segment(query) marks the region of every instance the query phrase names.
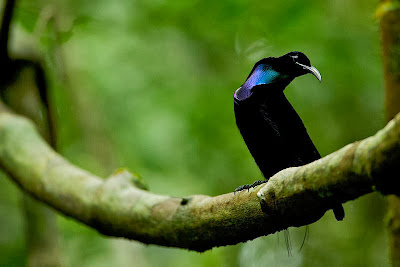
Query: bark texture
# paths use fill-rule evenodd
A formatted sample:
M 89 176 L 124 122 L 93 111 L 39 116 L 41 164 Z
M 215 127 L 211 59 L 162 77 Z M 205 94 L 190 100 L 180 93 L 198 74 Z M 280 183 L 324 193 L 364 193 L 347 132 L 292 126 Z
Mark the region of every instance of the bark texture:
M 40 74 L 38 71 L 40 66 L 34 62 L 28 59 L 15 59 L 9 56 L 8 50 L 9 38 L 12 32 L 11 29 L 13 14 L 16 4 L 16 0 L 8 0 L 4 2 L 4 7 L 0 33 L 0 95 L 14 111 L 28 117 L 33 120 L 38 127 L 42 135 L 48 142 L 54 140 L 48 118 L 50 115 L 45 107 L 46 103 L 43 102 L 40 96 L 40 91 L 46 84 L 44 76 L 44 71 L 40 68 Z M 27 258 L 27 265 L 31 267 L 42 266 L 62 266 L 61 253 L 59 243 L 56 216 L 55 212 L 41 203 L 26 194 L 22 194 L 22 207 L 25 218 L 25 234 Z
M 234 244 L 279 231 L 291 226 L 300 226 L 317 221 L 336 202 L 344 202 L 355 199 L 376 189 L 386 194 L 400 194 L 397 184 L 398 175 L 391 175 L 397 168 L 400 161 L 400 114 L 374 136 L 347 146 L 313 163 L 300 167 L 286 169 L 273 176 L 268 184 L 256 187 L 248 192 L 230 193 L 213 197 L 202 195 L 195 195 L 187 197 L 174 197 L 153 194 L 140 188 L 142 184 L 140 179 L 127 171 L 121 170 L 104 180 L 84 170 L 77 168 L 52 150 L 40 136 L 32 123 L 22 117 L 10 113 L 4 110 L 0 114 L 0 165 L 22 189 L 66 215 L 76 219 L 106 235 L 129 238 L 146 243 L 204 251 L 213 247 Z
M 400 1 L 396 0 L 385 0 L 381 2 L 378 10 L 380 19 L 382 46 L 382 55 L 384 71 L 385 87 L 385 103 L 386 117 L 387 121 L 391 120 L 400 110 Z M 387 201 L 388 205 L 387 218 L 388 223 L 391 260 L 393 266 L 400 266 L 400 198 L 396 196 L 388 196 Z

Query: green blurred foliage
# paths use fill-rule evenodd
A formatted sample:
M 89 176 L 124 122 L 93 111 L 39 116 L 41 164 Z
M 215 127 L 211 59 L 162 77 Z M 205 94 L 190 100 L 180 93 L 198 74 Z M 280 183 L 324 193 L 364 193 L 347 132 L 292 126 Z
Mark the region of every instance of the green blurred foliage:
M 350 142 L 372 135 L 383 126 L 383 84 L 378 25 L 373 17 L 376 1 L 251 1 L 143 1 L 20 0 L 18 4 L 14 23 L 12 49 L 15 54 L 21 53 L 27 43 L 40 53 L 46 64 L 58 121 L 59 151 L 75 164 L 105 177 L 119 167 L 126 167 L 140 174 L 153 192 L 174 195 L 206 194 L 213 195 L 229 192 L 238 186 L 262 178 L 235 126 L 233 111 L 233 93 L 244 81 L 256 60 L 266 56 L 279 56 L 293 50 L 303 51 L 321 72 L 323 81 L 320 85 L 311 75 L 298 78 L 284 91 L 300 115 L 321 154 L 326 155 Z M 305 229 L 290 229 L 294 256 L 288 258 L 282 233 L 234 246 L 214 249 L 203 254 L 182 250 L 143 245 L 137 242 L 105 238 L 94 231 L 67 218 L 59 217 L 60 232 L 65 266 L 357 266 L 388 266 L 388 252 L 383 218 L 384 212 L 383 198 L 375 193 L 345 204 L 346 216 L 344 222 L 336 222 L 330 210 L 319 222 L 310 225 L 310 235 L 302 251 L 298 252 Z M 0 266 L 21 266 L 25 258 L 23 218 L 19 201 L 19 192 L 9 179 L 0 176 Z

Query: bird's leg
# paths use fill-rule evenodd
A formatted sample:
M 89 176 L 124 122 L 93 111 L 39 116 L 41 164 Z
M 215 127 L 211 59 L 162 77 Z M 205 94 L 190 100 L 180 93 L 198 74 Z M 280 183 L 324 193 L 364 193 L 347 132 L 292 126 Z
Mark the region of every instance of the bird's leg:
M 235 189 L 234 193 L 247 189 L 249 191 L 250 189 L 267 182 L 267 180 L 258 180 L 256 181 L 252 184 L 247 184 L 240 186 L 239 187 Z

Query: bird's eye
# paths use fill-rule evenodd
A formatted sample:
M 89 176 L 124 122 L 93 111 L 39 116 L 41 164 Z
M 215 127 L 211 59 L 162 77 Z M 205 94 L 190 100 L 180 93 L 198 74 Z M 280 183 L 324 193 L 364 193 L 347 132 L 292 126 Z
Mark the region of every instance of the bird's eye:
M 294 63 L 296 63 L 298 60 L 298 55 L 292 55 L 291 57 Z

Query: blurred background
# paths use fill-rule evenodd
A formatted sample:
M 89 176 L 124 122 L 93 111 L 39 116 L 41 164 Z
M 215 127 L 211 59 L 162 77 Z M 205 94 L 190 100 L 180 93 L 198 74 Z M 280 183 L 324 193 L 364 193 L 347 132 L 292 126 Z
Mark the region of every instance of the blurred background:
M 145 1 L 19 0 L 17 4 L 13 21 L 10 47 L 12 55 L 34 54 L 43 61 L 51 91 L 51 99 L 56 115 L 59 152 L 73 163 L 105 178 L 120 166 L 141 174 L 152 192 L 177 196 L 196 194 L 217 195 L 233 191 L 237 186 L 260 179 L 261 175 L 235 125 L 233 109 L 233 92 L 243 83 L 255 62 L 263 57 L 278 56 L 295 50 L 304 52 L 323 75 L 321 85 L 310 75 L 299 78 L 286 89 L 285 93 L 303 120 L 313 141 L 323 157 L 349 143 L 371 135 L 384 126 L 383 82 L 378 23 L 374 17 L 377 1 L 251 1 L 232 0 L 208 1 Z M 204 253 L 147 245 L 122 239 L 108 238 L 85 226 L 61 215 L 57 216 L 62 261 L 65 266 L 352 266 L 388 266 L 388 248 L 384 220 L 384 198 L 377 194 L 371 194 L 345 204 L 346 219 L 338 223 L 330 210 L 320 221 L 310 225 L 310 234 L 302 250 L 298 252 L 306 228 L 290 228 L 293 255 L 288 258 L 283 232 L 233 246 L 216 248 Z M 22 266 L 26 265 L 25 218 L 21 206 L 21 192 L 9 179 L 0 176 L 0 266 Z

